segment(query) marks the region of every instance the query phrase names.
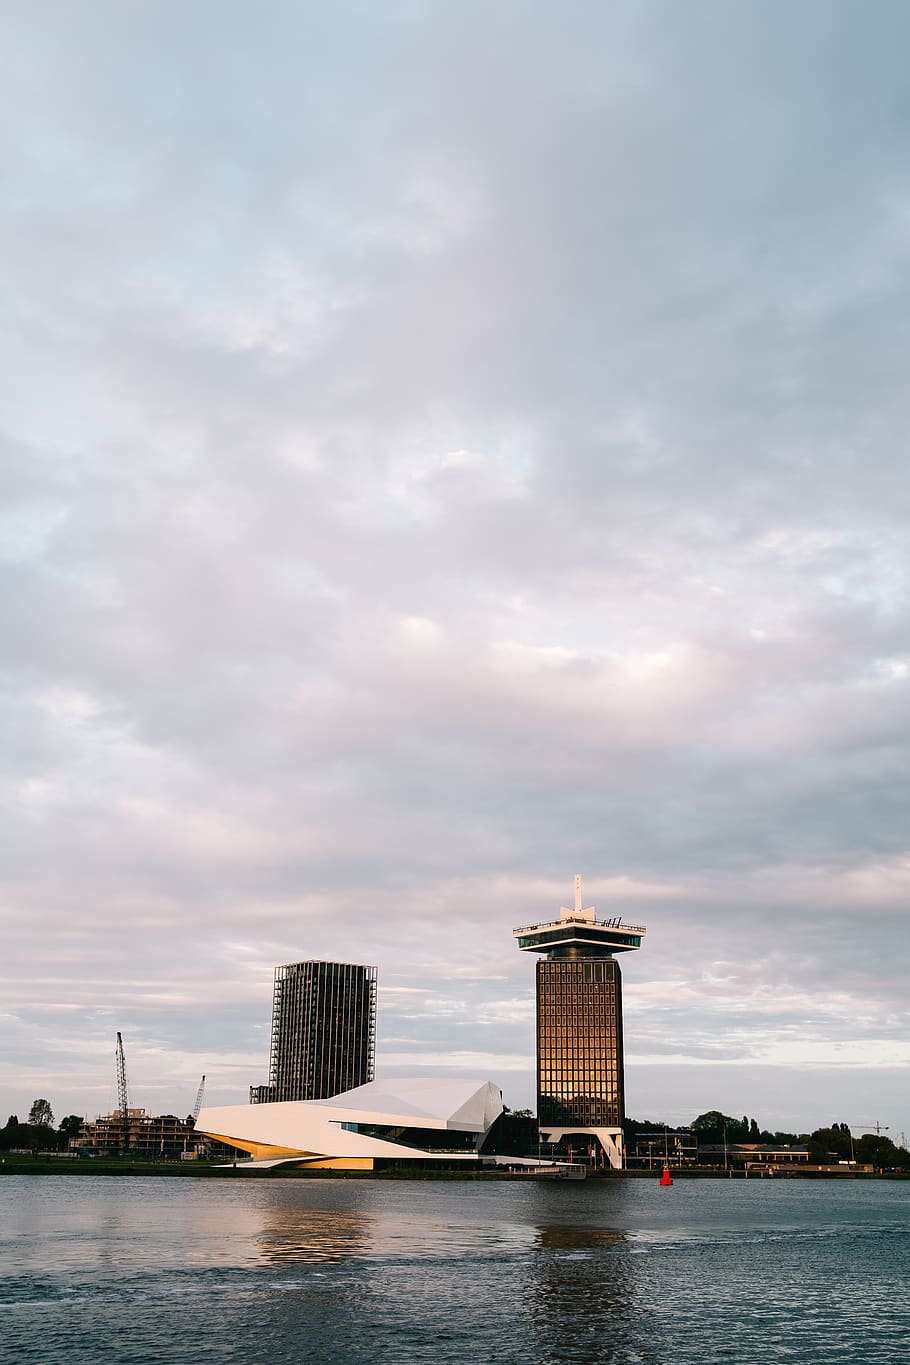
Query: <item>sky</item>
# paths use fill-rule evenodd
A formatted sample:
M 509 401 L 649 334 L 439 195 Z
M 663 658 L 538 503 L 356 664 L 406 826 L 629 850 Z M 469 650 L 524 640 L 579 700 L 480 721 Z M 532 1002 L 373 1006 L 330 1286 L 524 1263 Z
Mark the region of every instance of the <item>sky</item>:
M 490 3 L 137 0 L 9 0 L 0 23 L 0 755 L 0 1122 L 46 1095 L 57 1113 L 96 1115 L 116 1107 L 114 1040 L 122 1031 L 133 1104 L 185 1115 L 204 1072 L 207 1104 L 236 1103 L 266 1078 L 273 966 L 316 957 L 379 967 L 378 1077 L 435 1074 L 495 1079 L 512 1108 L 534 1105 L 534 960 L 514 946 L 512 928 L 555 916 L 583 874 L 586 905 L 648 927 L 642 951 L 623 956 L 627 1113 L 680 1125 L 712 1107 L 794 1133 L 837 1122 L 910 1134 L 910 800 L 910 481 L 907 477 L 910 322 L 910 10 L 898 0 Z

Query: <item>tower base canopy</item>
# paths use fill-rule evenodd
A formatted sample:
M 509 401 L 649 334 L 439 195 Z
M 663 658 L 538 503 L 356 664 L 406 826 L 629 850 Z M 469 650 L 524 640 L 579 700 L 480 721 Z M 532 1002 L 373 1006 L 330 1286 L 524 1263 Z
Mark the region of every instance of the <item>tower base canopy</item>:
M 621 1169 L 623 1164 L 623 1132 L 622 1128 L 579 1127 L 574 1125 L 570 1127 L 540 1127 L 540 1137 L 542 1142 L 555 1143 L 567 1137 L 595 1137 L 613 1169 Z

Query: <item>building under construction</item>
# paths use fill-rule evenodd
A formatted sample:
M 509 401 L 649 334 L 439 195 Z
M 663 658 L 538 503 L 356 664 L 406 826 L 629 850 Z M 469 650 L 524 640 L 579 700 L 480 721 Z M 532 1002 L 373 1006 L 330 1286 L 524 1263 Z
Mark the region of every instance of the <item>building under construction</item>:
M 125 1121 L 121 1110 L 97 1118 L 94 1122 L 83 1122 L 77 1135 L 70 1142 L 70 1148 L 87 1154 L 108 1155 L 127 1152 L 138 1159 L 150 1160 L 183 1158 L 184 1154 L 195 1156 L 202 1152 L 203 1140 L 195 1131 L 194 1123 L 191 1118 L 181 1119 L 173 1115 L 151 1116 L 142 1108 L 128 1108 Z
M 250 1103 L 326 1099 L 374 1080 L 377 974 L 376 967 L 323 961 L 308 961 L 275 968 L 269 1074 L 268 1085 L 250 1087 Z

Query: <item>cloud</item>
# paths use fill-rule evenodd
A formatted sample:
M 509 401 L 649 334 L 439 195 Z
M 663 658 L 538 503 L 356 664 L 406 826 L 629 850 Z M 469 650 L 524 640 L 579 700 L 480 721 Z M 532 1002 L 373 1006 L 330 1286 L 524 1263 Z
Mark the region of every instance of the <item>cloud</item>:
M 708 1109 L 723 1066 L 739 1065 L 770 1106 L 764 1068 L 815 1077 L 805 1102 L 837 1109 L 844 1070 L 874 1056 L 867 1102 L 905 1128 L 892 1083 L 906 1021 L 900 965 L 907 887 L 908 511 L 901 456 L 909 414 L 902 362 L 908 255 L 904 8 L 881 0 L 862 14 L 820 4 L 684 8 L 649 0 L 626 13 L 592 5 L 486 8 L 275 6 L 254 22 L 238 8 L 161 5 L 142 14 L 103 3 L 75 21 L 35 5 L 11 8 L 0 143 L 7 165 L 0 243 L 5 289 L 0 422 L 0 890 L 14 1063 L 0 1078 L 20 1110 L 53 1079 L 70 1108 L 104 1106 L 113 1033 L 122 1029 L 146 1094 L 187 1093 L 198 1071 L 227 1102 L 265 1073 L 272 966 L 281 961 L 353 955 L 380 966 L 382 1064 L 411 1068 L 410 1057 L 499 1063 L 517 1104 L 530 1103 L 533 981 L 510 929 L 555 913 L 580 869 L 599 907 L 649 925 L 644 949 L 625 964 L 629 1096 L 680 1107 L 666 1046 Z

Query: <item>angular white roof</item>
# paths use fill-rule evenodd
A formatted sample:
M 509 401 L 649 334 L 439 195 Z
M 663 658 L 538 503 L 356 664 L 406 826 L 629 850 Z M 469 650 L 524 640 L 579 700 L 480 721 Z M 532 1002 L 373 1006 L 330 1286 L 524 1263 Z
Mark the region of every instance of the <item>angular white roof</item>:
M 423 1153 L 387 1138 L 371 1137 L 346 1125 L 378 1125 L 396 1128 L 429 1128 L 483 1135 L 502 1111 L 501 1089 L 490 1081 L 440 1079 L 433 1077 L 375 1081 L 326 1100 L 282 1102 L 203 1108 L 196 1123 L 198 1131 L 242 1146 L 247 1143 L 331 1157 L 428 1156 L 442 1160 L 444 1152 Z
M 420 1077 L 374 1081 L 327 1099 L 310 1102 L 322 1107 L 359 1113 L 363 1122 L 369 1114 L 375 1122 L 393 1122 L 406 1117 L 412 1120 L 408 1126 L 436 1127 L 442 1125 L 483 1132 L 501 1110 L 501 1092 L 491 1082 Z M 495 1112 L 490 1118 L 490 1109 L 495 1106 Z

